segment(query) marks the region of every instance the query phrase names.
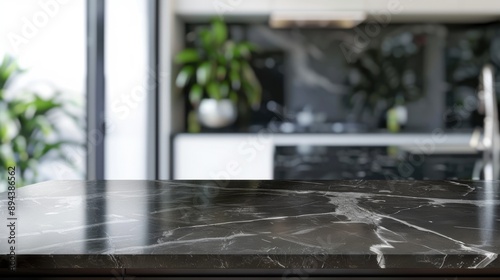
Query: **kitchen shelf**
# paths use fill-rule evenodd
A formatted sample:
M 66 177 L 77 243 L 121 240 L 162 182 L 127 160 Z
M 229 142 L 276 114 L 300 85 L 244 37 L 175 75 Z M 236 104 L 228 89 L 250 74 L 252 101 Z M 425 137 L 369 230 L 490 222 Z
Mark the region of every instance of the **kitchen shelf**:
M 217 0 L 213 1 L 199 0 L 175 0 L 175 13 L 183 19 L 191 21 L 202 21 L 214 16 L 223 16 L 225 20 L 250 21 L 266 21 L 270 15 L 276 12 L 291 11 L 311 12 L 326 11 L 356 11 L 366 13 L 368 20 L 375 20 L 380 13 L 390 14 L 390 23 L 424 21 L 455 22 L 485 22 L 500 19 L 500 1 L 492 0 L 478 0 L 474 1 L 460 0 L 420 0 L 416 1 L 410 0 L 316 0 L 303 1 L 295 0 L 254 0 L 250 1 L 238 0 Z
M 174 138 L 180 139 L 185 138 L 190 138 L 194 139 L 199 138 L 243 138 L 252 136 L 266 138 L 276 146 L 295 145 L 307 145 L 340 146 L 389 146 L 393 145 L 406 147 L 427 144 L 432 144 L 438 147 L 461 148 L 463 152 L 473 151 L 469 144 L 473 133 L 401 133 L 397 134 L 385 133 L 369 133 L 347 134 L 309 133 L 292 133 L 288 134 L 282 133 L 191 133 L 180 133 L 174 135 Z

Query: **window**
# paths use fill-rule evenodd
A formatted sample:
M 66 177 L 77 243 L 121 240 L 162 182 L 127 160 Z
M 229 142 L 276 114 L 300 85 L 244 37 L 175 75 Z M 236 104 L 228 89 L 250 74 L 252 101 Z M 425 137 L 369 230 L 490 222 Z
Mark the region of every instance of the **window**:
M 9 55 L 16 59 L 25 71 L 13 78 L 6 89 L 6 94 L 12 98 L 19 97 L 27 92 L 34 93 L 48 99 L 60 91 L 64 109 L 76 117 L 75 121 L 60 110 L 48 120 L 61 131 L 61 138 L 80 145 L 64 145 L 60 154 L 64 155 L 68 161 L 63 161 L 55 150 L 51 152 L 28 168 L 38 172 L 37 176 L 27 173 L 26 178 L 30 183 L 48 180 L 81 179 L 85 177 L 85 150 L 83 146 L 85 139 L 84 115 L 85 109 L 86 44 L 86 4 L 85 0 L 73 0 L 69 1 L 55 0 L 2 0 L 0 4 L 0 33 L 3 37 L 0 41 L 0 58 Z M 58 140 L 51 136 L 47 136 L 47 143 Z

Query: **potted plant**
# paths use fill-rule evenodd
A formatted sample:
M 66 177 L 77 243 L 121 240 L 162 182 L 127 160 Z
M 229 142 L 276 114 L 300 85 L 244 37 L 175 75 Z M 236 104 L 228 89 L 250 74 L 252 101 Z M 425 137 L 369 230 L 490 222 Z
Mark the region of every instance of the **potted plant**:
M 7 94 L 8 86 L 18 74 L 23 72 L 13 58 L 6 55 L 0 63 L 0 190 L 7 181 L 7 171 L 9 167 L 16 167 L 17 176 L 16 181 L 18 187 L 37 182 L 47 178 L 42 178 L 39 169 L 40 164 L 46 161 L 63 161 L 74 168 L 73 162 L 66 154 L 64 148 L 69 146 L 76 147 L 83 147 L 82 143 L 64 139 L 62 129 L 55 124 L 55 120 L 66 117 L 79 123 L 79 118 L 71 113 L 65 101 L 61 99 L 60 91 L 51 97 L 45 97 L 32 91 L 26 90 L 19 94 Z
M 255 46 L 247 41 L 235 42 L 228 39 L 228 27 L 221 19 L 217 18 L 212 20 L 209 28 L 200 28 L 197 32 L 197 39 L 194 47 L 182 50 L 175 58 L 176 63 L 181 64 L 182 67 L 176 78 L 176 85 L 187 93 L 193 109 L 188 116 L 188 130 L 193 133 L 200 130 L 199 124 L 209 128 L 221 128 L 234 124 L 239 112 L 240 116 L 246 108 L 259 109 L 262 91 L 261 86 L 249 62 L 252 52 L 256 50 Z
M 362 121 L 363 113 L 367 114 L 364 120 L 371 120 L 371 128 L 376 128 L 380 123 L 380 119 L 385 119 L 385 126 L 389 131 L 398 132 L 407 120 L 407 105 L 424 97 L 424 81 L 422 75 L 417 75 L 416 71 L 422 67 L 423 59 L 422 60 L 426 37 L 425 33 L 416 26 L 402 27 L 398 32 L 391 32 L 386 36 L 382 36 L 366 47 L 358 56 L 350 66 L 351 72 L 348 76 L 348 82 L 352 89 L 351 93 L 346 96 L 350 105 L 358 110 L 351 110 L 358 113 L 355 121 Z

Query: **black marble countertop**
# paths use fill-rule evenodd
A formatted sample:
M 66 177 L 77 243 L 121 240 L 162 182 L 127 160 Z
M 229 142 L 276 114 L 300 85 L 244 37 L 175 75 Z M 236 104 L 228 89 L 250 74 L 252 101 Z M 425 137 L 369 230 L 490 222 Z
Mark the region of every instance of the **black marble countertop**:
M 132 269 L 201 270 L 236 270 L 255 271 L 259 269 L 292 273 L 319 274 L 325 271 L 352 271 L 358 269 L 389 271 L 393 269 L 445 271 L 450 270 L 500 272 L 500 182 L 435 181 L 156 181 L 55 181 L 28 186 L 17 190 L 16 202 L 16 266 L 18 271 L 33 269 Z M 4 273 L 8 266 L 7 228 L 2 226 L 0 268 Z M 7 223 L 7 193 L 0 193 L 1 216 Z

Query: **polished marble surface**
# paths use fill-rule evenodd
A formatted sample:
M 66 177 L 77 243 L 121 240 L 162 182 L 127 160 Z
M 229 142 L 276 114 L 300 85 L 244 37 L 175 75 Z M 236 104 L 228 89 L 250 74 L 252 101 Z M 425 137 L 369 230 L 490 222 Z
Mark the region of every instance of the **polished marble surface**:
M 421 150 L 415 148 L 411 149 L 394 146 L 369 146 L 361 147 L 345 146 L 341 147 L 323 146 L 311 146 L 299 145 L 297 146 L 276 146 L 274 156 L 274 174 L 273 178 L 285 180 L 309 180 L 313 178 L 324 180 L 448 180 L 470 180 L 475 177 L 479 177 L 480 174 L 474 174 L 478 165 L 482 165 L 483 153 L 456 153 L 422 154 Z
M 326 269 L 389 269 L 394 268 L 417 269 L 500 269 L 500 182 L 432 181 L 155 181 L 55 181 L 28 186 L 17 190 L 17 268 L 106 268 L 223 269 L 307 269 L 312 273 Z M 1 230 L 0 269 L 7 269 L 7 231 L 4 225 Z M 0 217 L 7 217 L 7 194 L 2 192 L 0 200 Z

